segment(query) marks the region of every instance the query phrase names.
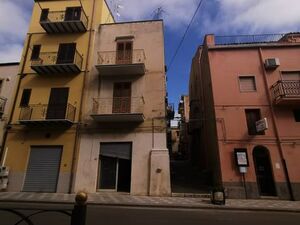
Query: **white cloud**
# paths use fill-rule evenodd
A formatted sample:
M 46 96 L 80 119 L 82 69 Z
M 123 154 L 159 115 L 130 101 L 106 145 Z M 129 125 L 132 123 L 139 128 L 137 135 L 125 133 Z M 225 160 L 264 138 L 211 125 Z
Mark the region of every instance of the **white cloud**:
M 26 13 L 22 9 L 22 5 L 18 4 L 15 2 L 10 1 L 6 0 L 2 0 L 0 3 L 0 35 L 5 38 L 13 40 L 21 40 L 23 39 L 28 28 L 28 17 Z
M 22 44 L 26 34 L 28 28 L 28 24 L 30 16 L 30 1 L 26 0 L 0 0 L 0 62 L 5 62 L 16 61 L 20 60 L 20 57 L 22 48 Z
M 110 2 L 120 3 L 123 7 L 122 9 L 118 9 L 121 15 L 120 20 L 135 20 L 152 19 L 154 15 L 155 10 L 161 6 L 163 10 L 163 18 L 167 26 L 173 28 L 178 28 L 184 25 L 188 24 L 196 8 L 199 1 L 197 0 L 147 0 L 115 0 Z M 112 11 L 117 11 L 113 9 L 116 8 L 112 6 Z
M 300 27 L 300 18 L 299 14 L 300 10 L 300 0 L 216 0 L 218 4 L 218 11 L 213 21 L 206 18 L 204 23 L 207 29 L 225 33 L 233 33 L 242 31 L 249 33 L 282 32 L 297 31 Z
M 21 57 L 21 54 L 23 47 L 21 44 L 9 44 L 11 45 L 7 45 L 1 48 L 0 53 L 0 62 L 19 62 Z

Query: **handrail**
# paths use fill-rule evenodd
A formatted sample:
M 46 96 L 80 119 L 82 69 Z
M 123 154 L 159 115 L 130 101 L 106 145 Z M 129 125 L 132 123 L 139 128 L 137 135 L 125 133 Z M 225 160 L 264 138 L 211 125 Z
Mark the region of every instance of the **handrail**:
M 300 80 L 280 80 L 271 86 L 271 88 L 272 94 L 274 99 L 276 100 L 280 98 L 300 98 Z
M 48 104 L 31 104 L 27 106 L 23 107 L 21 107 L 19 118 L 20 121 L 24 121 L 24 120 L 28 121 L 43 120 L 59 120 L 63 119 L 71 121 L 75 120 L 76 111 L 76 107 L 69 103 L 66 105 L 59 105 L 61 104 L 54 105 L 50 108 Z
M 81 12 L 80 19 L 78 20 L 65 20 L 66 10 L 53 11 L 49 11 L 48 15 L 46 20 L 40 20 L 41 23 L 45 23 L 49 22 L 53 23 L 58 22 L 73 22 L 80 21 L 85 25 L 86 29 L 88 25 L 88 18 L 83 8 L 81 6 Z
M 261 43 L 272 43 L 293 42 L 300 42 L 300 37 L 299 33 L 290 33 L 284 34 L 286 33 L 282 33 L 280 34 L 266 34 L 246 35 L 239 35 L 219 36 L 215 36 L 215 44 L 218 45 L 237 45 L 242 44 Z M 294 39 L 293 40 L 293 41 L 290 40 Z
M 58 55 L 58 51 L 54 51 L 56 52 L 40 52 L 39 57 L 37 60 L 32 60 L 31 62 L 31 66 L 35 66 L 50 65 L 57 65 L 64 64 L 64 62 L 57 62 Z M 69 64 L 72 63 L 76 64 L 81 70 L 82 67 L 83 59 L 81 55 L 78 51 L 76 48 L 75 53 L 72 62 L 71 61 L 65 62 Z
M 98 55 L 98 65 L 110 65 L 123 64 L 127 64 L 144 63 L 146 59 L 146 57 L 145 53 L 143 49 L 133 49 L 135 50 L 119 51 L 101 51 L 97 53 Z
M 93 98 L 93 104 L 92 113 L 95 114 L 124 114 L 133 113 L 131 114 L 138 113 L 143 113 L 144 109 L 145 102 L 143 97 L 113 97 L 111 98 Z

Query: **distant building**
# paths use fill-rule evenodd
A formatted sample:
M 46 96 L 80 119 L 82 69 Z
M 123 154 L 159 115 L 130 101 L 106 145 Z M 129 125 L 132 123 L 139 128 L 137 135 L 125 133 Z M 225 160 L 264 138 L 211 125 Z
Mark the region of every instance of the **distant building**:
M 193 60 L 191 70 L 189 91 L 190 101 L 190 131 L 192 135 L 191 145 L 196 151 L 195 156 L 202 169 L 210 172 L 212 178 L 211 183 L 215 186 L 224 186 L 229 197 L 236 198 L 261 198 L 265 196 L 277 197 L 281 199 L 293 199 L 300 200 L 300 175 L 299 171 L 300 147 L 300 33 L 291 33 L 284 35 L 249 36 L 235 37 L 216 37 L 212 35 L 206 35 L 203 45 L 199 47 Z M 243 165 L 247 171 L 241 168 L 237 165 Z
M 14 62 L 12 63 L 0 63 L 0 147 L 1 151 L 0 158 L 1 160 L 1 155 L 5 152 L 3 144 L 5 132 L 6 132 L 8 121 L 9 123 L 12 108 L 14 103 L 15 96 L 19 79 L 18 72 L 19 67 L 19 63 L 18 62 Z
M 189 96 L 185 95 L 182 95 L 179 104 L 178 108 L 178 112 L 180 115 L 180 121 L 179 125 L 180 133 L 179 147 L 179 151 L 182 156 L 182 159 L 188 159 L 190 158 L 189 145 L 189 132 L 188 127 L 189 121 L 190 107 L 189 100 Z
M 171 127 L 171 138 L 172 146 L 171 151 L 172 149 L 171 153 L 171 157 L 172 159 L 176 159 L 181 156 L 181 153 L 179 151 L 180 132 L 180 130 L 178 126 L 175 126 Z

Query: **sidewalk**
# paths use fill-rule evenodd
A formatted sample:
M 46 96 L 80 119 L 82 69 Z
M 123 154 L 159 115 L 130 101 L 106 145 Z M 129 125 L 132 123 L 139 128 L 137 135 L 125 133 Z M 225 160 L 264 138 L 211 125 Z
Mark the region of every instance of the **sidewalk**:
M 148 207 L 182 208 L 199 209 L 211 209 L 234 210 L 276 211 L 291 212 L 295 212 L 300 213 L 300 201 L 263 200 L 251 200 L 229 199 L 226 200 L 226 206 L 212 205 L 209 198 L 174 197 L 160 197 L 138 196 L 132 196 L 127 194 L 111 193 L 97 193 L 88 195 L 88 204 L 93 204 L 117 206 Z M 26 193 L 0 192 L 0 202 L 24 202 L 47 203 L 74 203 L 75 194 L 47 193 Z

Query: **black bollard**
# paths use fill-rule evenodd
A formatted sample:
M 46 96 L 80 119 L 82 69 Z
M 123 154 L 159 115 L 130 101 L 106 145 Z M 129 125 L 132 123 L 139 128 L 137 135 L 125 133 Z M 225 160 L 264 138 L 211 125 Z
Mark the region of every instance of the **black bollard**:
M 87 204 L 86 206 L 87 198 L 87 194 L 84 192 L 78 192 L 76 195 L 75 200 L 76 202 L 72 211 L 71 224 L 72 225 L 85 225 L 86 219 Z

